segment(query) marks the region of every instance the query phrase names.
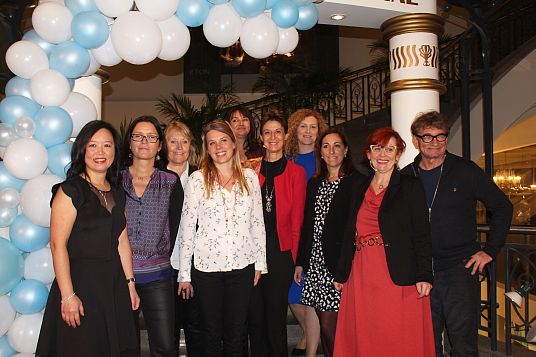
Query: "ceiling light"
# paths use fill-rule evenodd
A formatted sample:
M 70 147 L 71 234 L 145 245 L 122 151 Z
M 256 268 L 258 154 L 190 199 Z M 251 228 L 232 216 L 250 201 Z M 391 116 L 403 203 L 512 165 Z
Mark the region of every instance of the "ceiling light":
M 346 15 L 342 14 L 334 14 L 330 16 L 331 19 L 337 21 L 338 21 L 342 20 L 346 18 Z

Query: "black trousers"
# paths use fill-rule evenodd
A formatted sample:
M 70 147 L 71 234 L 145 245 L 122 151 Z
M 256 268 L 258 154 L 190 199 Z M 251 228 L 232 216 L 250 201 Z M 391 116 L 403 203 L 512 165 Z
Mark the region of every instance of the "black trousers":
M 286 321 L 288 308 L 288 292 L 292 283 L 294 270 L 294 263 L 290 251 L 283 251 L 270 249 L 267 254 L 268 264 L 268 274 L 263 274 L 260 279 L 258 285 L 254 287 L 251 297 L 248 318 L 248 330 L 250 339 L 251 355 L 255 357 L 271 357 L 288 356 L 287 335 Z
M 140 299 L 140 308 L 143 312 L 144 318 L 148 333 L 150 352 L 152 357 L 177 357 L 177 350 L 174 335 L 174 318 L 175 312 L 173 291 L 174 287 L 173 282 L 174 278 L 169 278 L 147 283 L 136 283 L 136 289 Z M 136 325 L 138 333 L 138 341 L 140 340 L 139 331 L 140 331 L 139 318 L 139 310 L 134 312 Z
M 243 349 L 245 324 L 247 317 L 248 306 L 254 281 L 254 265 L 252 264 L 243 269 L 226 272 L 201 272 L 192 267 L 192 282 L 201 313 L 202 319 L 204 350 L 204 357 L 222 357 L 222 345 L 224 357 L 237 357 L 242 356 Z
M 451 347 L 450 356 L 455 357 L 478 357 L 478 327 L 480 312 L 480 302 L 478 274 L 471 275 L 472 268 L 465 268 L 466 260 L 450 268 L 434 273 L 434 287 L 430 293 L 436 352 L 436 357 L 443 357 L 442 333 L 446 327 Z
M 178 293 L 178 284 L 175 280 L 174 286 L 175 302 L 175 345 L 179 347 L 180 333 L 180 328 L 184 329 L 185 338 L 188 357 L 203 357 L 203 341 L 201 317 L 198 301 L 197 292 L 194 290 L 194 296 L 188 299 L 183 299 Z

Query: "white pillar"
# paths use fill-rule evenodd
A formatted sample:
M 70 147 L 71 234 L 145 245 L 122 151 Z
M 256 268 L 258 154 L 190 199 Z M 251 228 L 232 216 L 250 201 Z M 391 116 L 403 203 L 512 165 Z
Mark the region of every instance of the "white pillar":
M 90 76 L 85 77 L 81 77 L 76 80 L 74 85 L 73 92 L 81 93 L 90 99 L 94 103 L 97 110 L 97 120 L 101 120 L 102 108 L 102 85 L 106 83 L 110 80 L 110 75 L 105 71 L 100 69 Z
M 385 40 L 389 42 L 390 51 L 389 55 L 391 81 L 384 93 L 391 95 L 391 113 L 393 129 L 399 132 L 407 144 L 406 152 L 400 159 L 399 166 L 403 167 L 412 161 L 419 151 L 412 145 L 410 126 L 417 114 L 424 111 L 433 110 L 439 111 L 439 96 L 445 92 L 446 88 L 439 80 L 439 57 L 438 38 L 444 31 L 445 20 L 440 16 L 433 14 L 411 14 L 394 17 L 384 22 L 381 27 Z

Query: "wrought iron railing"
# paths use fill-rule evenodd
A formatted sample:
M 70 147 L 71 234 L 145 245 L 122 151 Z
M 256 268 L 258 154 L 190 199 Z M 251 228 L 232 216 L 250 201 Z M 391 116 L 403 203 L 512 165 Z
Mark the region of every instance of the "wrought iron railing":
M 501 290 L 498 285 L 504 286 L 504 291 L 508 292 L 522 286 L 524 282 L 536 283 L 536 227 L 512 226 L 506 243 L 499 257 L 488 266 L 482 280 L 481 289 L 486 292 L 487 299 L 481 300 L 481 316 L 484 324 L 480 323 L 480 330 L 487 332 L 491 341 L 491 351 L 497 351 L 498 331 L 498 310 L 502 303 L 505 309 L 504 318 L 505 324 L 504 331 L 506 350 L 506 356 L 512 356 L 512 343 L 536 345 L 536 343 L 527 343 L 525 337 L 529 329 L 536 324 L 536 312 L 535 299 L 526 298 L 521 308 L 517 307 L 502 295 L 497 298 L 497 292 Z M 489 225 L 479 225 L 477 229 L 478 238 L 481 242 L 485 242 L 485 237 L 489 230 Z
M 317 88 L 312 88 L 310 93 L 301 93 L 296 95 L 296 101 L 300 96 L 318 96 L 310 101 L 310 108 L 317 110 L 323 114 L 330 125 L 360 118 L 390 105 L 390 98 L 386 97 L 383 93 L 389 81 L 389 70 L 387 64 L 379 64 L 356 71 L 345 77 L 341 85 L 319 97 Z M 488 20 L 487 26 L 491 39 L 491 66 L 495 65 L 531 38 L 536 35 L 536 18 L 535 11 L 536 0 L 511 0 L 505 2 Z M 457 36 L 447 43 L 440 46 L 440 79 L 447 88 L 447 92 L 440 99 L 446 103 L 451 103 L 459 97 L 459 91 L 464 47 L 464 43 L 473 36 L 479 42 L 474 30 L 470 27 L 464 36 Z M 245 104 L 259 119 L 266 110 L 277 108 L 282 97 L 289 98 L 285 95 L 271 95 Z M 481 46 L 477 43 L 472 46 L 472 53 L 469 54 L 471 63 L 469 68 L 481 68 Z

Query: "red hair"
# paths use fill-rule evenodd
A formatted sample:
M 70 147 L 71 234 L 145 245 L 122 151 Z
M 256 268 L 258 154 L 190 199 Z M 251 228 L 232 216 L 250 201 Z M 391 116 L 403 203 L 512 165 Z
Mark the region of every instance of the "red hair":
M 365 159 L 370 151 L 370 145 L 378 145 L 383 147 L 388 144 L 391 138 L 395 139 L 397 149 L 397 153 L 401 153 L 405 150 L 406 146 L 405 142 L 397 132 L 390 127 L 384 127 L 378 129 L 371 133 L 367 139 L 365 148 L 364 153 Z

